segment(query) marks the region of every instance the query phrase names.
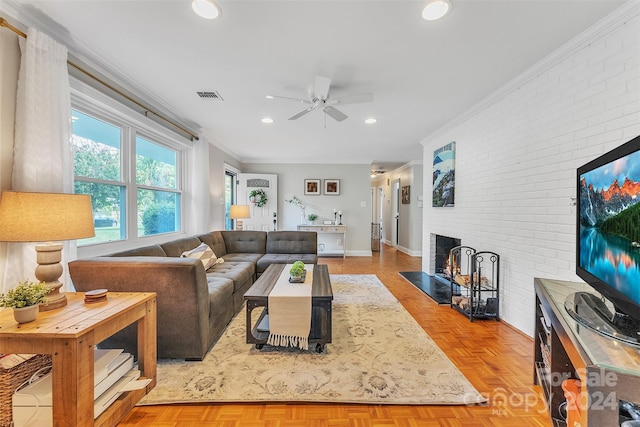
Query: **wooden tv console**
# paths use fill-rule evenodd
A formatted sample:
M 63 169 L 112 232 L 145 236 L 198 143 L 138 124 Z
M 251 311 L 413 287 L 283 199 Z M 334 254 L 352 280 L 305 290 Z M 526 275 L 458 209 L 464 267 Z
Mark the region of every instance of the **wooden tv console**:
M 574 292 L 581 291 L 593 292 L 592 288 L 583 283 L 535 278 L 534 283 L 536 298 L 534 382 L 542 387 L 543 391 L 554 426 L 566 426 L 559 409 L 565 398 L 561 385 L 562 381 L 567 378 L 580 379 L 582 386 L 582 402 L 580 427 L 619 427 L 619 400 L 640 404 L 640 346 L 629 345 L 617 340 L 603 336 L 579 324 L 571 318 L 564 307 L 565 298 Z

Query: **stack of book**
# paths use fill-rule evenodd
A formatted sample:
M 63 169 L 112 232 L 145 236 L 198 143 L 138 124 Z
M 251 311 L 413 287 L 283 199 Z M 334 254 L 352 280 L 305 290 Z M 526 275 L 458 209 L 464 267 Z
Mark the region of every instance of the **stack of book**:
M 140 371 L 134 367 L 133 355 L 124 353 L 122 349 L 96 349 L 94 353 L 94 418 L 96 418 L 125 391 L 145 387 L 149 380 L 137 381 L 140 376 Z M 12 402 L 14 427 L 42 426 L 52 426 L 53 422 L 52 407 L 52 383 L 51 374 L 49 373 L 38 378 L 34 378 L 24 386 L 15 392 Z

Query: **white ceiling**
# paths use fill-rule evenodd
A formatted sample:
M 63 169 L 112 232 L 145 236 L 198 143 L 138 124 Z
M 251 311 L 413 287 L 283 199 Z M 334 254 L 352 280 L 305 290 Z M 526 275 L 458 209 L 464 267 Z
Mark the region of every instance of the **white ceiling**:
M 384 168 L 385 162 L 398 164 L 423 158 L 420 140 L 447 123 L 623 4 L 615 0 L 453 0 L 453 11 L 440 21 L 428 22 L 420 17 L 426 1 L 392 0 L 255 1 L 241 0 L 219 1 L 223 16 L 211 22 L 193 14 L 189 0 L 96 0 L 74 1 L 21 1 L 18 7 L 33 16 L 44 13 L 60 27 L 55 36 L 118 73 L 178 115 L 200 126 L 205 137 L 242 162 L 365 163 Z M 291 101 L 265 99 L 266 94 L 305 98 L 316 74 L 332 78 L 330 96 L 374 92 L 373 103 L 338 106 L 349 118 L 339 123 L 317 109 L 295 121 L 286 120 L 307 106 Z M 225 101 L 203 100 L 195 92 L 216 90 Z M 379 119 L 375 125 L 363 124 L 368 116 Z M 267 115 L 275 121 L 267 125 L 260 121 Z

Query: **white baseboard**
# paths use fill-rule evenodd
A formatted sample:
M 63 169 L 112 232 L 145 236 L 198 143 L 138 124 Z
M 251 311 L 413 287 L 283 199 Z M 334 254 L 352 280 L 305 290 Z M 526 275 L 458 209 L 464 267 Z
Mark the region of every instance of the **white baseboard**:
M 396 249 L 413 257 L 418 257 L 422 256 L 422 251 L 414 251 L 405 247 L 397 246 Z
M 417 251 L 412 250 L 398 245 L 399 246 L 394 246 L 389 240 L 383 239 L 381 241 L 382 244 L 385 244 L 389 246 L 394 247 L 398 250 L 409 255 L 413 257 L 420 257 L 422 256 L 422 252 L 421 250 Z

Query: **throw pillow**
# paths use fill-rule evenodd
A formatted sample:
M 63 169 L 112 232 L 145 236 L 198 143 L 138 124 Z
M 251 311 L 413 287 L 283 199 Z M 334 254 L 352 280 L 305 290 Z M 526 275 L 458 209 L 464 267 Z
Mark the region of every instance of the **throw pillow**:
M 218 259 L 212 249 L 205 243 L 201 243 L 199 246 L 189 251 L 182 252 L 182 257 L 187 257 L 201 260 L 205 269 L 208 270 L 212 266 L 217 263 Z

